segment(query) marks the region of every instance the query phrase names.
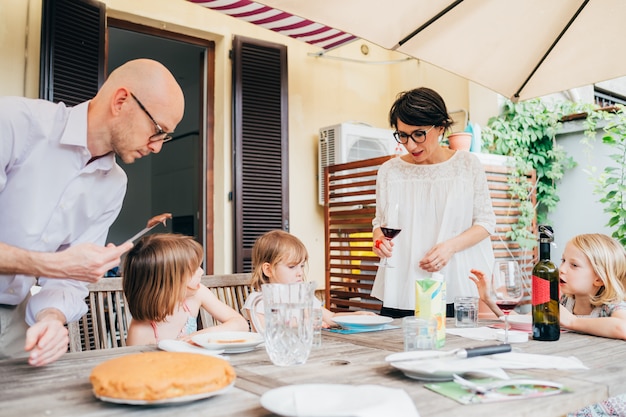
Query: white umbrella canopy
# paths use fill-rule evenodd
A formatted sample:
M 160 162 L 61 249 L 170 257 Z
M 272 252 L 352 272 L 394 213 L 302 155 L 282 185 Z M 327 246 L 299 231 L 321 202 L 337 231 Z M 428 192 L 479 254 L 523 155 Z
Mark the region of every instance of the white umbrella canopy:
M 479 84 L 516 101 L 523 100 L 611 79 L 626 75 L 626 33 L 623 28 L 626 12 L 626 0 L 318 0 L 254 0 L 257 2 L 346 32 L 390 50 L 395 50 L 427 62 Z

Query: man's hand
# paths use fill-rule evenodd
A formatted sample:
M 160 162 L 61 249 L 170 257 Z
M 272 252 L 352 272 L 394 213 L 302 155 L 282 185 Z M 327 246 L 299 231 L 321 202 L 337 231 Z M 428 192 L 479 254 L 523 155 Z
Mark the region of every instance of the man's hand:
M 84 243 L 70 247 L 63 251 L 54 253 L 40 253 L 41 256 L 44 261 L 39 268 L 40 272 L 38 276 L 52 277 L 57 278 L 70 278 L 87 282 L 96 282 L 103 277 L 106 272 L 112 268 L 119 265 L 121 261 L 121 255 L 131 249 L 133 245 L 131 242 L 126 242 L 118 246 L 116 246 L 110 243 L 105 247 L 90 243 Z
M 59 310 L 52 308 L 41 310 L 37 317 L 37 322 L 27 330 L 26 335 L 25 350 L 31 352 L 29 358 L 29 364 L 33 366 L 41 366 L 49 364 L 61 357 L 67 351 L 69 342 L 68 331 L 65 327 L 65 316 Z

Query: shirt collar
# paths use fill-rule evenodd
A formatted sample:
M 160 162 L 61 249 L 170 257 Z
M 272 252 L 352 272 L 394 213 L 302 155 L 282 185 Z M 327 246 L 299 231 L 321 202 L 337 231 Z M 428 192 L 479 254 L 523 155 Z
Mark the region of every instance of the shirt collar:
M 85 166 L 92 157 L 88 149 L 87 141 L 88 108 L 90 100 L 79 104 L 69 109 L 69 115 L 67 120 L 66 127 L 60 139 L 61 144 L 76 146 L 83 148 L 83 157 Z M 99 169 L 107 171 L 111 170 L 115 163 L 115 154 L 110 152 L 89 164 L 92 169 Z

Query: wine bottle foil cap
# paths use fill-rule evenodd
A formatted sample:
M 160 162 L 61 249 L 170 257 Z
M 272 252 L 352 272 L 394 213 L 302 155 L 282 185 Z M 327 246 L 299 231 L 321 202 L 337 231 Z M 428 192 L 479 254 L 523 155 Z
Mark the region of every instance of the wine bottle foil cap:
M 539 234 L 539 239 L 540 243 L 549 243 L 554 241 L 554 233 L 552 227 L 547 225 L 540 225 L 538 226 Z

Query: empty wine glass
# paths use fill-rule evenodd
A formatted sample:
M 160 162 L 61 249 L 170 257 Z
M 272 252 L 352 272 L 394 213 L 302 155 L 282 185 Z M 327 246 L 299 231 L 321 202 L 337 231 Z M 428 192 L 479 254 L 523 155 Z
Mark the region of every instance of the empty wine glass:
M 521 300 L 523 295 L 523 285 L 521 271 L 519 264 L 515 261 L 495 261 L 491 283 L 491 289 L 492 295 L 497 305 L 502 311 L 504 315 L 505 328 L 504 337 L 504 344 L 508 343 L 508 316 L 511 310 L 513 310 Z
M 396 202 L 388 202 L 384 207 L 381 218 L 381 230 L 386 240 L 391 240 L 400 233 L 401 229 L 400 222 L 400 215 L 399 204 Z M 388 258 L 385 258 L 380 265 L 389 268 L 395 267 L 389 263 Z

